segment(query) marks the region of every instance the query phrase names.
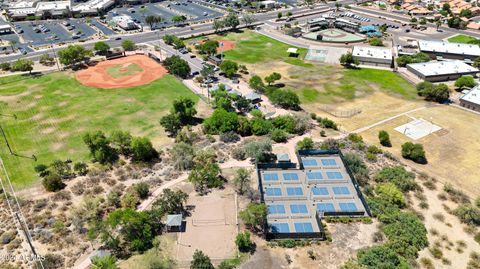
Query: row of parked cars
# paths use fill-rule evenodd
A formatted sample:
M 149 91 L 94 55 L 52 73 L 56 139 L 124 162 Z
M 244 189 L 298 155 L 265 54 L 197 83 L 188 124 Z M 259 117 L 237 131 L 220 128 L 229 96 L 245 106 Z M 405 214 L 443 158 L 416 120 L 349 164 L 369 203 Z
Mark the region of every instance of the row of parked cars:
M 350 12 L 345 13 L 340 15 L 342 17 L 347 17 L 351 18 L 365 22 L 369 22 L 370 20 L 369 18 L 363 17 Z

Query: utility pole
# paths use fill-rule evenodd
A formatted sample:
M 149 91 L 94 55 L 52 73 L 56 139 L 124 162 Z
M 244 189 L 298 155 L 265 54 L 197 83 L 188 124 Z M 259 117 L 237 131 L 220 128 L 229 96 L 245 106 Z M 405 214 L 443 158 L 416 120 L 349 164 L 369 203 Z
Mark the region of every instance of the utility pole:
M 56 56 L 56 52 L 55 51 L 53 42 L 51 40 L 51 48 L 54 58 L 56 64 L 59 72 L 60 70 L 61 72 L 60 66 L 58 60 Z

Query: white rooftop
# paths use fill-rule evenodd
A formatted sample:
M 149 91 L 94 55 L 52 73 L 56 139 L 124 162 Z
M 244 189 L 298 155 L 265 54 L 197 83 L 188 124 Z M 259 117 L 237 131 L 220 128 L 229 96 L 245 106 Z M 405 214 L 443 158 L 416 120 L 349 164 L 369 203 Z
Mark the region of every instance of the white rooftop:
M 376 47 L 364 46 L 355 46 L 354 45 L 352 54 L 353 56 L 370 58 L 381 59 L 387 59 L 391 60 L 392 58 L 392 50 L 389 48 Z
M 475 72 L 480 72 L 478 69 L 471 66 L 467 64 L 462 61 L 441 61 L 439 62 L 432 62 L 418 63 L 408 64 L 407 67 L 411 68 L 418 72 L 427 77 L 431 76 L 454 74 L 470 73 Z
M 472 89 L 466 94 L 459 99 L 463 100 L 476 104 L 480 105 L 480 86 L 477 86 Z
M 418 43 L 420 51 L 432 52 L 447 53 L 453 54 L 464 55 L 480 56 L 480 46 L 473 44 L 467 44 L 453 43 L 442 41 L 436 41 L 418 40 Z

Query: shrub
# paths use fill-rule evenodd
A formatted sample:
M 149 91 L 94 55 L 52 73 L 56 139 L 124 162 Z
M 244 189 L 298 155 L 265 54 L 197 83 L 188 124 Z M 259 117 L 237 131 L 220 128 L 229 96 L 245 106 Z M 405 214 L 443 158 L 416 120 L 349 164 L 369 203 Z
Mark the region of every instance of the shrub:
M 381 153 L 382 152 L 381 149 L 380 150 L 377 146 L 373 145 L 369 145 L 371 146 L 368 146 L 367 151 L 368 153 L 377 154 Z
M 402 157 L 409 159 L 417 163 L 423 164 L 427 164 L 427 160 L 425 156 L 425 152 L 422 145 L 420 144 L 416 144 L 409 142 L 407 142 L 402 145 Z
M 375 176 L 375 181 L 380 182 L 390 182 L 396 185 L 400 190 L 404 192 L 416 189 L 415 174 L 411 172 L 406 171 L 403 166 L 394 166 L 392 167 L 386 167 L 379 171 Z
M 347 139 L 354 143 L 358 143 L 363 142 L 363 137 L 361 135 L 353 133 L 350 133 L 347 137 Z
M 376 186 L 375 187 L 375 192 L 382 200 L 386 201 L 391 204 L 398 206 L 399 208 L 403 208 L 406 204 L 405 198 L 404 197 L 402 193 L 394 184 L 390 183 L 383 183 Z
M 220 134 L 220 141 L 227 143 L 234 143 L 240 141 L 240 136 L 236 133 L 232 131 L 228 131 Z
M 334 121 L 327 118 L 323 118 L 317 117 L 317 122 L 324 128 L 338 130 L 338 126 L 337 125 Z
M 246 252 L 250 251 L 253 245 L 253 243 L 250 238 L 250 233 L 247 231 L 245 231 L 245 232 L 237 234 L 235 241 L 236 244 L 240 252 Z
M 476 225 L 480 225 L 480 209 L 476 207 L 471 204 L 462 204 L 453 211 L 453 214 L 457 216 L 463 223 Z
M 134 183 L 133 187 L 135 191 L 140 199 L 146 199 L 149 195 L 149 186 L 147 183 L 143 182 L 135 184 Z
M 379 140 L 381 145 L 387 147 L 391 147 L 392 145 L 390 140 L 389 133 L 387 131 L 381 130 L 378 135 Z
M 281 107 L 282 108 L 286 109 L 299 110 L 300 108 L 300 100 L 297 94 L 294 92 L 290 90 L 277 89 L 272 91 L 267 95 L 272 103 Z
M 463 87 L 472 88 L 477 85 L 477 84 L 472 76 L 466 75 L 468 76 L 462 76 L 458 78 L 455 82 L 455 87 L 460 88 L 465 88 Z
M 284 130 L 278 129 L 274 129 L 271 134 L 271 139 L 276 142 L 278 143 L 282 143 L 287 141 L 288 137 Z
M 49 174 L 45 176 L 42 182 L 43 185 L 45 189 L 46 190 L 50 192 L 54 192 L 58 191 L 62 189 L 66 186 L 62 181 L 61 177 L 57 174 L 53 173 L 49 173 Z
M 313 149 L 314 147 L 314 143 L 312 139 L 308 137 L 305 137 L 305 138 L 298 142 L 296 146 L 297 150 L 304 150 Z

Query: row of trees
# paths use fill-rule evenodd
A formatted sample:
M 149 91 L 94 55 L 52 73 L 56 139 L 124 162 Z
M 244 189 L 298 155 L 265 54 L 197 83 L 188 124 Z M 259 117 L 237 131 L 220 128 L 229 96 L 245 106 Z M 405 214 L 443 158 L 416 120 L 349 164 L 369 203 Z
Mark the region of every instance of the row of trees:
M 256 91 L 260 93 L 264 93 L 269 99 L 272 103 L 286 109 L 300 110 L 300 100 L 298 96 L 294 91 L 286 89 L 281 89 L 275 85 L 272 84 L 281 79 L 281 74 L 274 72 L 273 73 L 265 77 L 265 81 L 269 84 L 265 85 L 265 84 L 260 76 L 256 75 L 252 76 L 249 81 L 249 86 Z
M 221 19 L 215 19 L 212 26 L 215 31 L 216 32 L 217 32 L 225 28 L 235 31 L 240 24 L 240 20 L 237 14 L 233 12 L 229 12 L 229 13 L 225 18 Z M 246 14 L 244 14 L 242 18 L 243 23 L 248 27 L 255 22 L 255 18 L 253 16 Z
M 423 97 L 426 99 L 425 100 L 437 102 L 442 103 L 447 102 L 449 99 L 450 94 L 449 89 L 447 85 L 442 83 L 438 84 L 434 84 L 428 81 L 427 81 L 419 83 L 416 87 L 418 95 Z

